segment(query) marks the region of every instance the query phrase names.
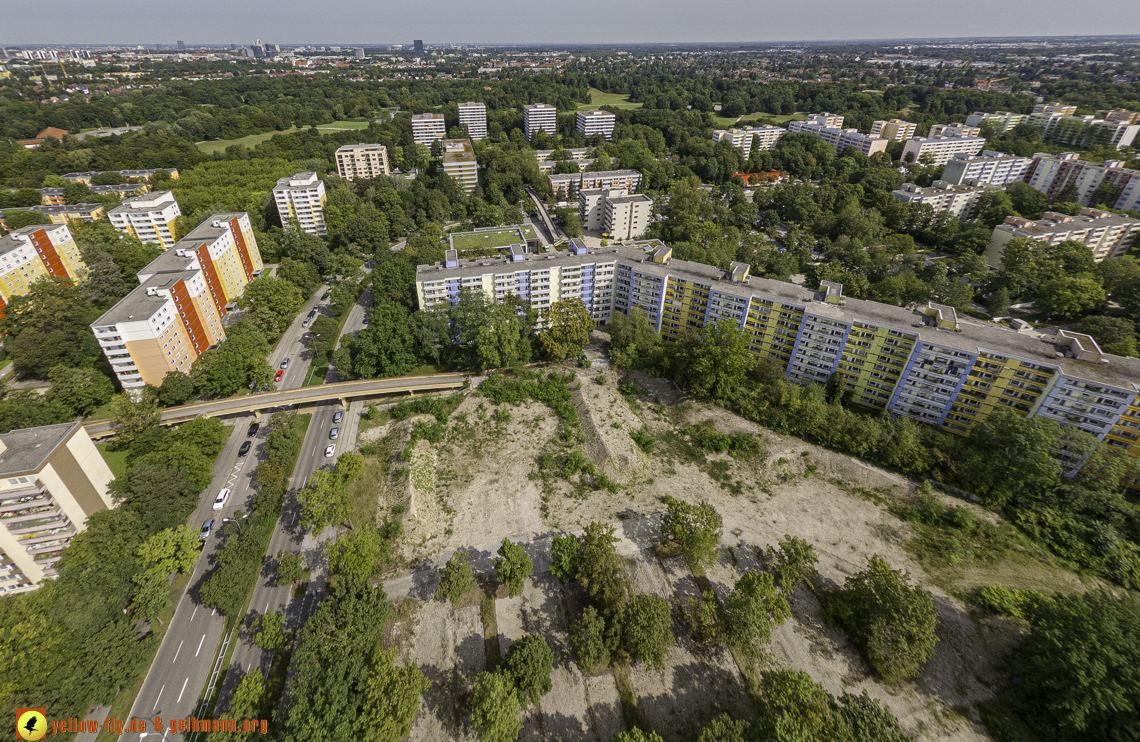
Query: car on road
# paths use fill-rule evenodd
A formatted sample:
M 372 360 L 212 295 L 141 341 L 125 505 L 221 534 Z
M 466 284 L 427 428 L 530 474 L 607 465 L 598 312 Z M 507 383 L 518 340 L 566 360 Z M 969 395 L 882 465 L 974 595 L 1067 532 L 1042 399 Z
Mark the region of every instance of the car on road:
M 280 382 L 282 380 L 283 376 L 283 370 L 279 370 L 275 373 L 274 378 L 275 383 L 276 382 Z
M 330 430 L 329 437 L 330 440 L 336 440 L 339 436 L 339 427 L 334 427 Z
M 282 360 L 280 367 L 281 370 L 284 370 L 288 368 L 290 360 L 288 357 L 287 357 Z
M 324 457 L 329 458 L 333 457 L 335 453 L 335 444 L 330 444 L 325 448 Z
M 333 424 L 339 424 L 342 422 L 344 415 L 344 410 L 338 410 L 334 413 L 333 420 Z
M 251 441 L 244 441 L 239 449 L 238 456 L 240 457 L 244 457 L 248 454 L 250 450 L 252 445 Z
M 252 437 L 256 436 L 259 431 L 260 427 L 260 423 L 255 422 L 250 424 L 247 433 L 247 437 Z
M 209 518 L 204 521 L 200 534 L 200 538 L 204 541 L 208 539 L 212 532 L 215 522 L 215 518 Z
M 225 506 L 231 491 L 229 488 L 223 488 L 215 498 L 212 506 L 212 510 L 220 510 Z
M 369 322 L 369 320 L 367 314 L 365 314 L 362 321 L 362 325 L 364 326 L 368 326 Z
M 312 318 L 310 317 L 303 321 L 302 325 L 304 328 L 308 328 L 311 324 Z

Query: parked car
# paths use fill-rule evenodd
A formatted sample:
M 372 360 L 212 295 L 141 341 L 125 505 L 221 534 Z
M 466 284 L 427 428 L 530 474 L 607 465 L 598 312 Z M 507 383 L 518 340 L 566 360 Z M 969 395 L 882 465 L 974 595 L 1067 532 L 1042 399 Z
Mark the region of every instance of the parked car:
M 250 450 L 252 445 L 251 441 L 247 440 L 248 441 L 243 442 L 239 449 L 238 456 L 240 457 L 244 457 L 248 454 Z
M 256 436 L 260 428 L 260 424 L 256 422 L 251 423 L 247 432 L 247 437 L 252 437 Z
M 275 373 L 274 378 L 275 383 L 276 382 L 280 382 L 282 380 L 283 376 L 283 370 L 279 370 Z
M 204 521 L 200 534 L 200 538 L 204 541 L 208 539 L 212 532 L 213 527 L 215 523 L 215 518 L 209 518 Z
M 339 436 L 339 427 L 333 427 L 330 431 L 329 436 L 330 440 L 336 440 Z
M 339 424 L 343 421 L 344 414 L 343 410 L 339 410 L 334 413 L 333 420 L 334 424 Z
M 335 452 L 335 444 L 331 444 L 326 447 L 324 454 L 324 458 L 330 458 L 334 456 Z
M 284 370 L 288 368 L 290 360 L 287 356 L 281 363 L 280 368 L 282 370 Z
M 369 320 L 367 314 L 365 314 L 362 321 L 362 325 L 366 327 L 368 326 L 369 322 Z
M 321 301 L 327 301 L 330 297 L 331 292 L 326 292 L 321 296 Z
M 301 325 L 305 328 L 307 328 L 311 325 L 312 318 L 310 317 L 303 321 L 303 325 Z
M 212 510 L 221 510 L 225 505 L 231 492 L 230 488 L 224 488 L 216 496 L 212 506 Z

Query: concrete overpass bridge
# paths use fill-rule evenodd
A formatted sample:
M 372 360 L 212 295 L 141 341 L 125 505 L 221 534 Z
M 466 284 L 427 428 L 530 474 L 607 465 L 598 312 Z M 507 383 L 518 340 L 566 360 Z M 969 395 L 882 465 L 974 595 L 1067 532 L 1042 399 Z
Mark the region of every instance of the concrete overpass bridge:
M 436 374 L 421 376 L 411 376 L 341 382 L 284 390 L 255 393 L 245 396 L 187 404 L 161 410 L 161 425 L 172 425 L 200 417 L 213 417 L 252 412 L 259 417 L 261 412 L 275 407 L 300 406 L 336 399 L 346 406 L 349 399 L 364 397 L 384 397 L 446 391 L 460 389 L 466 385 L 466 377 L 461 374 Z M 113 422 L 105 420 L 85 422 L 84 427 L 93 439 L 114 435 Z

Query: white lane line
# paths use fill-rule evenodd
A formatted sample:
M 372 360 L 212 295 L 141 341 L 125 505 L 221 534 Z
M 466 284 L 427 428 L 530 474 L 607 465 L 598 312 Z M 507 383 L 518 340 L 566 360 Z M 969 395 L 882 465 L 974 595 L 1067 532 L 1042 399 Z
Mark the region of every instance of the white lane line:
M 172 664 L 176 663 L 178 655 L 180 652 L 181 646 L 183 645 L 184 641 L 185 640 L 181 641 L 180 642 L 180 643 L 173 660 Z
M 190 620 L 193 621 L 194 617 L 196 616 L 196 612 L 198 608 L 196 605 L 195 607 Z
M 161 697 L 161 695 L 165 687 L 165 685 L 163 685 L 160 689 L 160 691 L 156 699 L 154 706 L 152 707 L 152 711 L 154 711 L 157 707 L 157 705 Z
M 264 613 L 268 613 L 269 606 L 269 602 L 267 601 Z
M 196 658 L 199 654 L 201 649 L 204 642 L 205 634 L 203 634 L 197 649 L 195 653 Z
M 216 616 L 216 608 L 212 610 L 212 616 Z
M 182 697 L 184 693 L 186 686 L 188 682 L 188 676 L 185 680 L 177 700 L 176 699 L 176 703 L 180 703 Z

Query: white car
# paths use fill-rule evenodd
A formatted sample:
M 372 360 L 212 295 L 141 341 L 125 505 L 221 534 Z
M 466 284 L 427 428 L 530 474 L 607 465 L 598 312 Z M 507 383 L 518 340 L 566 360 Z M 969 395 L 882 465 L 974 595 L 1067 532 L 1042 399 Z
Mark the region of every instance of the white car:
M 225 506 L 231 491 L 228 487 L 221 490 L 215 498 L 212 506 L 212 510 L 220 510 Z
M 324 457 L 329 458 L 333 457 L 335 453 L 335 444 L 330 444 L 325 448 Z

